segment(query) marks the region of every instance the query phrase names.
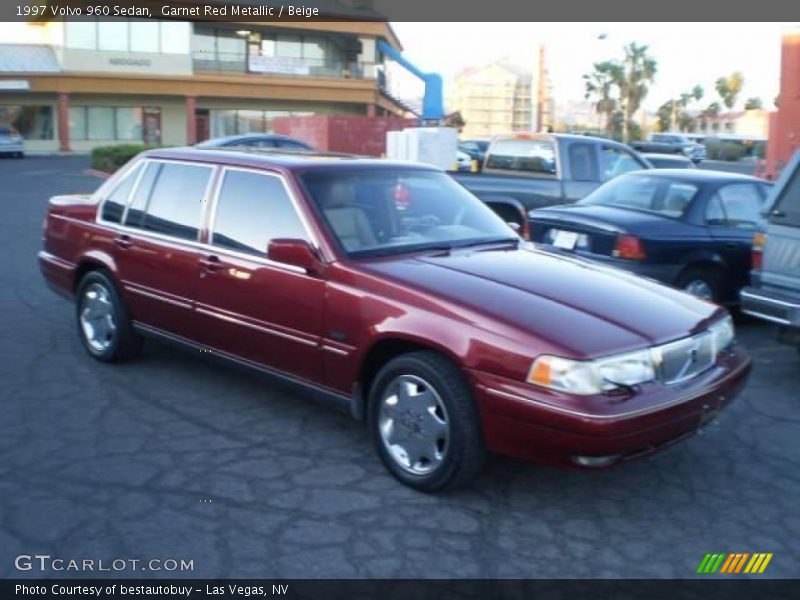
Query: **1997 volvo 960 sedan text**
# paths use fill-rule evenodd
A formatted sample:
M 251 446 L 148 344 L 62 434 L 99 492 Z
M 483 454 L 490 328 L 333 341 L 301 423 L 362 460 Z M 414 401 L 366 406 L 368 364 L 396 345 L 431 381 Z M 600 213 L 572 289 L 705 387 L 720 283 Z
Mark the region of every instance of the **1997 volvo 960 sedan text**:
M 411 487 L 431 491 L 468 481 L 478 473 L 487 451 L 581 467 L 603 467 L 656 450 L 695 432 L 733 399 L 746 382 L 751 360 L 735 342 L 731 320 L 724 309 L 646 279 L 526 244 L 493 212 L 444 173 L 428 167 L 371 160 L 183 149 L 150 151 L 137 157 L 90 196 L 61 196 L 50 199 L 40 264 L 47 283 L 75 300 L 78 331 L 89 354 L 100 361 L 118 361 L 135 355 L 145 334 L 181 342 L 283 378 L 344 407 L 368 424 L 379 455 L 392 474 Z

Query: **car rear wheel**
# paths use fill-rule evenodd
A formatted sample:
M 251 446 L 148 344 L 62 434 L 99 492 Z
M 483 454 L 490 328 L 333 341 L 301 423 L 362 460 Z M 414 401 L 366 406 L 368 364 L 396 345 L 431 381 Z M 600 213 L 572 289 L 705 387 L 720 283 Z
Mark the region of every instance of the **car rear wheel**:
M 695 296 L 708 301 L 718 303 L 721 301 L 721 284 L 718 275 L 709 269 L 697 268 L 690 268 L 683 272 L 679 277 L 676 283 L 677 287 Z
M 429 492 L 465 484 L 474 478 L 482 467 L 486 453 L 477 412 L 470 387 L 461 371 L 448 359 L 434 352 L 421 351 L 403 355 L 387 363 L 378 373 L 370 392 L 368 418 L 376 449 L 386 468 L 400 481 L 417 490 Z
M 79 284 L 76 301 L 76 316 L 81 340 L 88 353 L 95 359 L 105 362 L 118 362 L 132 357 L 141 349 L 142 339 L 133 329 L 127 310 L 112 281 L 106 274 L 100 271 L 92 271 L 85 275 Z

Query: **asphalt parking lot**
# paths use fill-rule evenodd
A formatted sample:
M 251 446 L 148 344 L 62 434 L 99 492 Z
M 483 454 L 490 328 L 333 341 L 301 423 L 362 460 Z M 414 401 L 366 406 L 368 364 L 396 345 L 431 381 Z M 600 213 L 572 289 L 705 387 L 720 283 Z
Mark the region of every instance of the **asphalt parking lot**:
M 43 576 L 36 572 L 16 572 L 13 558 L 20 554 L 47 554 L 60 558 L 193 559 L 195 571 L 168 575 L 201 577 L 402 577 L 406 578 L 691 577 L 707 552 L 774 552 L 765 576 L 795 578 L 800 570 L 800 354 L 775 343 L 772 327 L 751 321 L 739 322 L 739 335 L 757 363 L 746 392 L 703 433 L 663 453 L 604 472 L 570 472 L 496 457 L 473 487 L 439 496 L 421 495 L 398 484 L 382 469 L 360 424 L 256 376 L 209 362 L 201 356 L 150 342 L 139 360 L 120 366 L 106 366 L 87 358 L 75 332 L 71 305 L 44 287 L 36 262 L 45 205 L 50 194 L 91 191 L 100 181 L 83 174 L 88 159 L 77 157 L 42 157 L 0 161 L 0 389 L 3 403 L 0 430 L 0 577 Z M 123 572 L 128 576 L 167 574 Z

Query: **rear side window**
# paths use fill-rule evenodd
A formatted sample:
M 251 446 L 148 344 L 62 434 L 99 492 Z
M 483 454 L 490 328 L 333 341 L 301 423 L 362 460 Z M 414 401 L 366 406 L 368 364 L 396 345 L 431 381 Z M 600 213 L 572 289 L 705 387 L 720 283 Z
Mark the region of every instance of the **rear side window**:
M 597 181 L 597 171 L 594 159 L 593 146 L 589 144 L 581 143 L 575 143 L 570 145 L 569 150 L 569 161 L 573 179 L 577 181 Z
M 764 197 L 757 187 L 752 184 L 732 184 L 720 188 L 711 200 L 707 210 L 707 219 L 710 224 L 723 224 L 730 227 L 743 228 L 752 228 L 757 224 L 763 211 Z
M 800 226 L 800 166 L 798 166 L 781 191 L 773 207 L 772 215 L 770 220 L 776 223 L 796 226 Z
M 131 192 L 141 170 L 141 164 L 140 164 L 130 171 L 105 200 L 102 207 L 101 218 L 105 221 L 113 223 L 120 223 Z
M 213 168 L 204 166 L 173 163 L 163 163 L 150 193 L 142 228 L 153 232 L 189 240 L 197 240 L 202 215 L 206 191 Z
M 212 244 L 218 246 L 254 255 L 265 256 L 269 241 L 275 238 L 294 238 L 307 239 L 307 234 L 281 179 L 275 176 L 246 171 L 228 170 L 225 174 L 217 200 L 212 229 Z
M 513 139 L 502 139 L 497 141 L 491 146 L 486 165 L 489 169 L 524 171 L 531 173 L 551 176 L 557 174 L 556 159 L 556 151 L 554 142 L 547 140 Z

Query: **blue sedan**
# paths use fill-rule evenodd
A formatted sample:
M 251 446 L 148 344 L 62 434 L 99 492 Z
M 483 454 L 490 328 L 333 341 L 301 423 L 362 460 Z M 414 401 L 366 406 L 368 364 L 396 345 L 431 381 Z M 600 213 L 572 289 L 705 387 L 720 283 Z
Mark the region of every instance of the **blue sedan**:
M 531 240 L 661 281 L 720 304 L 738 303 L 738 290 L 748 282 L 751 260 L 752 238 L 765 206 L 770 183 L 753 177 L 721 172 L 699 170 L 666 169 L 633 172 L 611 180 L 575 204 L 531 211 Z

